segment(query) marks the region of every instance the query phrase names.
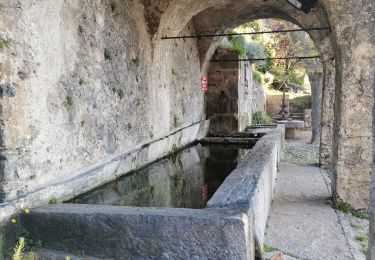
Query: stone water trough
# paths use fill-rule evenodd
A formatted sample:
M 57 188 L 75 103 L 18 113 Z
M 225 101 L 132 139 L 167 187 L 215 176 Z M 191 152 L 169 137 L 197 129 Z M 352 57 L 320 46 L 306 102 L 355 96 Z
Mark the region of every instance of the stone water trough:
M 225 180 L 208 202 L 206 208 L 200 209 L 163 208 L 67 204 L 52 205 L 32 210 L 31 214 L 22 217 L 22 224 L 30 233 L 30 237 L 36 241 L 41 240 L 45 249 L 67 252 L 83 252 L 88 256 L 109 259 L 254 259 L 261 256 L 265 230 L 272 199 L 278 165 L 281 157 L 285 130 L 283 125 L 276 128 L 258 129 L 253 131 L 266 133 L 240 162 L 237 167 Z

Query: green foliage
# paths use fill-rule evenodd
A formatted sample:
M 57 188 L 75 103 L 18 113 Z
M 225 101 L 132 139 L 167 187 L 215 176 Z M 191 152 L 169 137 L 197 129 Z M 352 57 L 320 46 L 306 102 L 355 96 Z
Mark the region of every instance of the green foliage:
M 277 249 L 272 247 L 272 246 L 265 244 L 263 246 L 263 252 L 265 253 L 269 253 L 277 250 Z
M 15 260 L 22 260 L 23 254 L 25 247 L 25 238 L 21 237 L 20 236 L 18 244 L 16 245 L 14 249 L 14 253 L 12 259 Z
M 81 121 L 80 124 L 81 128 L 82 127 L 85 125 L 85 121 Z
M 78 250 L 75 254 L 76 256 L 83 257 L 85 256 L 85 252 L 82 250 Z
M 0 37 L 0 51 L 6 48 L 10 48 L 11 44 L 11 41 L 8 39 L 1 38 L 1 34 Z
M 78 30 L 79 35 L 80 34 L 83 34 L 84 33 L 84 29 L 82 25 L 79 25 L 77 30 Z
M 79 82 L 79 86 L 80 84 L 81 86 L 85 83 L 83 79 L 80 78 Z
M 261 72 L 264 74 L 267 72 L 269 72 L 273 71 L 276 65 L 276 64 L 275 60 L 271 59 L 266 59 L 265 62 L 257 64 L 256 68 Z M 272 54 L 270 50 L 266 48 L 265 51 L 266 58 L 267 57 L 272 57 Z
M 229 45 L 225 45 L 221 46 L 222 48 L 230 50 L 236 53 L 241 57 L 245 57 L 246 55 L 246 50 L 244 47 L 245 42 L 244 41 L 244 37 L 240 36 L 229 36 L 228 39 L 230 43 Z
M 333 207 L 333 208 L 342 212 L 346 214 L 350 214 L 353 216 L 363 219 L 368 219 L 368 215 L 367 213 L 363 213 L 355 209 L 351 204 L 344 202 L 337 202 Z
M 124 93 L 122 89 L 118 89 L 117 93 L 120 99 L 122 99 L 124 97 Z
M 105 60 L 107 60 L 111 61 L 113 57 L 111 51 L 109 49 L 105 48 L 104 51 L 104 56 Z
M 0 259 L 4 259 L 3 258 L 5 254 L 5 238 L 1 233 L 0 236 Z
M 271 124 L 275 124 L 275 120 L 271 117 L 268 115 L 262 112 L 258 111 L 258 112 L 253 113 L 252 118 L 253 125 L 260 125 L 258 124 L 264 125 Z
M 134 58 L 132 59 L 132 63 L 136 65 L 138 67 L 140 63 L 140 61 L 139 57 Z
M 174 128 L 176 128 L 180 126 L 179 117 L 176 115 L 174 115 L 173 118 L 173 124 Z
M 262 73 L 255 69 L 252 71 L 253 79 L 260 83 L 262 83 Z
M 244 44 L 244 48 L 246 52 L 247 57 L 251 59 L 262 59 L 267 58 L 266 51 L 265 53 L 265 48 L 260 44 L 255 41 L 251 41 Z
M 362 242 L 368 242 L 368 237 L 365 237 L 367 236 L 357 234 L 355 237 L 356 240 Z
M 354 223 L 351 224 L 352 227 L 357 229 L 361 228 L 361 225 Z
M 51 198 L 48 204 L 54 205 L 52 204 L 58 204 L 58 199 L 54 197 L 52 198 Z
M 64 104 L 66 107 L 70 108 L 72 107 L 74 102 L 73 101 L 73 97 L 71 96 L 67 96 L 65 101 Z
M 115 95 L 116 93 L 121 100 L 124 96 L 125 95 L 123 90 L 119 88 L 113 87 L 112 90 Z
M 305 96 L 295 97 L 294 99 L 290 100 L 290 109 L 292 113 L 301 113 L 306 109 L 311 109 L 312 105 L 312 100 L 311 95 L 307 95 Z

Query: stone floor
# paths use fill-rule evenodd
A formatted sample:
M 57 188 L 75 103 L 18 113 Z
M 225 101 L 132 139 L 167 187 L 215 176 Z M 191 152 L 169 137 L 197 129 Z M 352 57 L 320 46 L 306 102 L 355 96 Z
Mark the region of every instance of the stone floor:
M 316 166 L 315 161 L 317 157 L 318 147 L 308 143 L 310 133 L 301 131 L 298 135 L 298 139 L 287 141 L 285 155 L 281 164 L 276 183 L 276 188 L 272 207 L 267 229 L 264 250 L 267 254 L 265 259 L 269 259 L 278 251 L 282 251 L 287 259 L 320 259 L 324 260 L 335 259 L 365 259 L 365 255 L 368 225 L 368 221 L 344 214 L 332 208 L 330 197 L 330 187 L 328 174 Z

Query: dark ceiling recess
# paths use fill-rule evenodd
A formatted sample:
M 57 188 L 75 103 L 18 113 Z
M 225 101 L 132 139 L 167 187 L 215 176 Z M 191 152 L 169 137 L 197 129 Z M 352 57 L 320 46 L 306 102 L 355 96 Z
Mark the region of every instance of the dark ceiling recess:
M 285 0 L 289 3 L 296 8 L 302 11 L 307 14 L 308 13 L 315 7 L 317 6 L 319 0 Z

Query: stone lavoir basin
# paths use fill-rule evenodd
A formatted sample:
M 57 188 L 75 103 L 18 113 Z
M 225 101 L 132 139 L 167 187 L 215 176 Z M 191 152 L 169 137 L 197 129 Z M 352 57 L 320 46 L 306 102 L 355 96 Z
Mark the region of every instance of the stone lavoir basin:
M 67 203 L 106 205 L 148 207 L 190 208 L 197 209 L 206 207 L 207 202 L 213 195 L 229 174 L 236 168 L 238 163 L 249 151 L 255 144 L 257 139 L 253 138 L 248 140 L 244 139 L 240 142 L 234 144 L 212 143 L 196 143 L 182 150 L 176 152 L 160 160 L 138 170 L 127 174 L 119 179 L 71 200 Z
M 116 180 L 62 204 L 52 205 L 33 210 L 30 214 L 22 218 L 23 227 L 30 232 L 30 237 L 36 241 L 41 240 L 45 249 L 66 252 L 85 252 L 86 256 L 108 259 L 253 259 L 261 256 L 266 224 L 271 204 L 277 169 L 281 156 L 284 139 L 284 125 L 276 128 L 253 129 L 251 134 L 227 137 L 218 136 L 204 138 L 185 148 L 135 171 L 128 173 Z

